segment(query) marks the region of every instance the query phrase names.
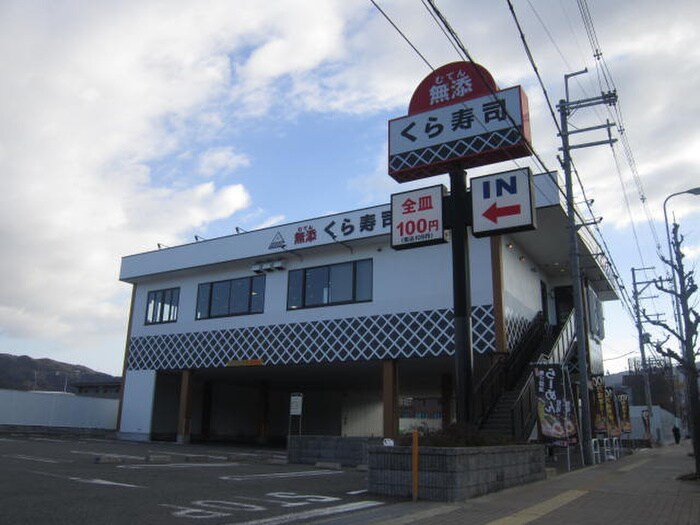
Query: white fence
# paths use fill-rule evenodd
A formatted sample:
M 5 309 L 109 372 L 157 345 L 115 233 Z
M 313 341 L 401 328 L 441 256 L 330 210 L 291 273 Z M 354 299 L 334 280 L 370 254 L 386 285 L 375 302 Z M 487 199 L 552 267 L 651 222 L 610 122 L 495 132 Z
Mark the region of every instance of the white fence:
M 68 393 L 58 392 L 31 392 L 0 389 L 0 425 L 33 426 L 115 430 L 116 426 L 119 403 L 118 399 L 110 399 L 80 396 Z

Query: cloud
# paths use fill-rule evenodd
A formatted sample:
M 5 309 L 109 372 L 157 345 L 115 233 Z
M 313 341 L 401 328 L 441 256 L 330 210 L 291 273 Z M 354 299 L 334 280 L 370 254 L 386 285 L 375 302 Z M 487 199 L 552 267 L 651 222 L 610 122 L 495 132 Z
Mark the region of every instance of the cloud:
M 200 155 L 198 167 L 198 172 L 208 178 L 220 173 L 228 173 L 233 171 L 240 167 L 245 167 L 250 165 L 250 160 L 248 156 L 244 154 L 238 154 L 230 147 L 216 147 L 207 150 Z

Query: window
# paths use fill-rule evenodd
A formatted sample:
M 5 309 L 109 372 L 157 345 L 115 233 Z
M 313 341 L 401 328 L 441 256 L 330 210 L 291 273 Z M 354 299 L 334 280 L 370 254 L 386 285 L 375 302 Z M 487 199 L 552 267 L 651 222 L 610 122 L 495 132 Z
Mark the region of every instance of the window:
M 241 315 L 259 313 L 263 313 L 264 305 L 265 275 L 200 284 L 198 290 L 196 316 L 196 320 L 220 317 Z
M 372 301 L 372 259 L 364 260 L 290 271 L 288 281 L 288 309 L 295 309 L 319 306 Z
M 172 322 L 176 322 L 177 318 L 179 301 L 179 288 L 166 289 L 148 292 L 147 301 L 146 319 L 145 324 L 155 324 Z

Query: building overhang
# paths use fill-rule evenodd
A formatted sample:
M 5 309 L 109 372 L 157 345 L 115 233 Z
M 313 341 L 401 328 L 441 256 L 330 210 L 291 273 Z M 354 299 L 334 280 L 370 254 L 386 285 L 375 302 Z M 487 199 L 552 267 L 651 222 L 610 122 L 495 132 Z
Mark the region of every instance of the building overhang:
M 546 275 L 553 281 L 571 281 L 571 247 L 565 200 L 556 173 L 535 176 L 537 219 L 537 229 L 508 235 L 529 257 L 540 271 Z M 581 274 L 602 301 L 619 299 L 618 283 L 611 263 L 601 246 L 585 226 L 578 225 L 577 229 Z

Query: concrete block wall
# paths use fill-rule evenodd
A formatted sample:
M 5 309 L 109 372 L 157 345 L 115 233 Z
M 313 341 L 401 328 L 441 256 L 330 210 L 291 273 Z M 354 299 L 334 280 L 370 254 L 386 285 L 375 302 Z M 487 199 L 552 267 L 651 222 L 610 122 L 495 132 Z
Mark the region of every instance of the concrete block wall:
M 288 436 L 287 454 L 289 463 L 299 464 L 338 463 L 342 466 L 353 467 L 368 464 L 368 446 L 376 446 L 382 442 L 381 438 L 327 436 L 292 436 Z
M 419 456 L 419 499 L 439 501 L 459 501 L 518 485 L 545 479 L 545 448 L 539 445 L 517 445 L 511 446 L 458 448 L 420 447 Z M 411 469 L 411 448 L 371 446 L 369 450 L 369 492 L 373 494 L 400 497 L 410 497 L 412 488 Z

